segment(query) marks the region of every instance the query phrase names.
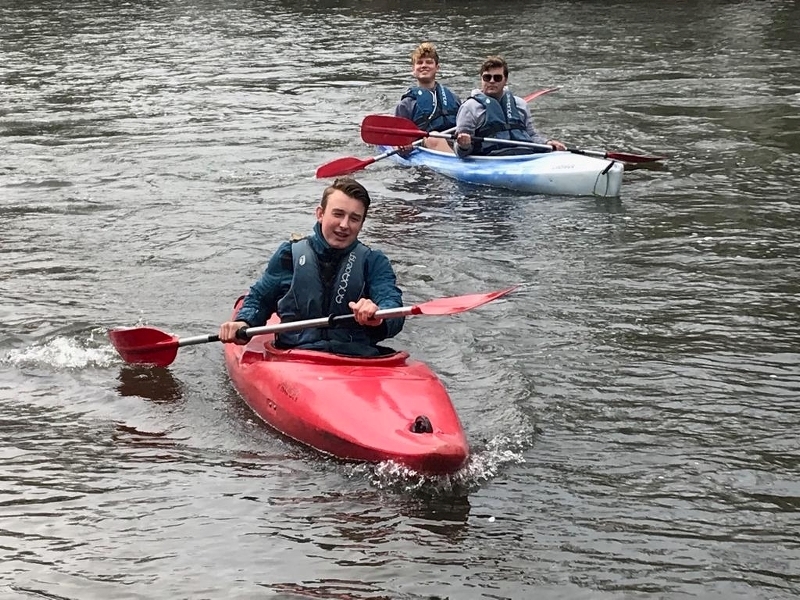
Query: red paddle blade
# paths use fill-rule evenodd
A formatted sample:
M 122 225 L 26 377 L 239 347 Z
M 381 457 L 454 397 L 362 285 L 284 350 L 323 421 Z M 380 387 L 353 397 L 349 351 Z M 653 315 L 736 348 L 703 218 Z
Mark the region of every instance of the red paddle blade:
M 527 102 L 529 102 L 539 97 L 549 93 L 554 92 L 560 89 L 560 87 L 549 88 L 540 90 L 522 98 Z
M 362 169 L 375 162 L 375 158 L 361 159 L 354 157 L 346 157 L 337 159 L 320 166 L 316 171 L 316 178 L 325 178 L 342 176 Z
M 610 152 L 606 152 L 606 158 L 607 158 L 624 162 L 635 163 L 641 163 L 654 162 L 667 159 L 666 157 L 660 156 L 653 156 L 633 154 L 622 152 Z
M 436 299 L 414 306 L 411 314 L 420 315 L 449 315 L 464 312 L 475 308 L 506 295 L 518 287 L 516 285 L 509 288 L 488 293 L 467 295 L 454 297 Z
M 418 139 L 427 137 L 428 133 L 417 128 L 416 124 L 405 118 L 386 115 L 367 115 L 361 123 L 361 136 L 363 141 L 369 144 L 398 146 L 407 145 Z
M 167 366 L 173 362 L 177 354 L 178 348 L 178 338 L 151 327 L 139 327 L 137 328 L 122 328 L 110 330 L 109 337 L 113 345 L 122 358 L 129 363 L 138 363 L 153 364 L 159 366 Z

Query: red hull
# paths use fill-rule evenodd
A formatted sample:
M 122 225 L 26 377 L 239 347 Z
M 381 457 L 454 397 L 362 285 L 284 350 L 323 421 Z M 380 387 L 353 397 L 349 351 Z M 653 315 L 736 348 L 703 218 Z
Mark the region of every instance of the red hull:
M 304 444 L 342 459 L 372 462 L 391 460 L 422 473 L 445 474 L 458 470 L 466 460 L 469 450 L 462 426 L 444 386 L 425 364 L 410 358 L 407 352 L 399 352 L 385 357 L 362 359 L 306 350 L 279 350 L 272 345 L 273 335 L 254 337 L 246 346 L 226 344 L 224 349 L 227 368 L 235 387 L 258 416 L 278 431 Z M 421 415 L 429 418 L 433 433 L 414 433 L 412 428 L 416 418 Z

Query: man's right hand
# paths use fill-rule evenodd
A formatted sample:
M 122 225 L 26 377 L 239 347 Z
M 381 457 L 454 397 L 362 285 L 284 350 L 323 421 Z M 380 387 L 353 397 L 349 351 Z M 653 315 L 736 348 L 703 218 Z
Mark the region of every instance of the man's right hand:
M 400 156 L 405 157 L 409 155 L 415 148 L 413 145 L 406 145 L 402 146 L 396 146 L 395 149 Z
M 472 138 L 470 134 L 462 132 L 456 136 L 456 142 L 459 147 L 463 150 L 470 150 L 472 143 Z
M 241 321 L 231 321 L 221 324 L 218 334 L 221 342 L 226 343 L 234 343 L 242 345 L 246 344 L 249 340 L 243 340 L 236 337 L 236 332 L 243 327 L 249 327 L 248 323 Z

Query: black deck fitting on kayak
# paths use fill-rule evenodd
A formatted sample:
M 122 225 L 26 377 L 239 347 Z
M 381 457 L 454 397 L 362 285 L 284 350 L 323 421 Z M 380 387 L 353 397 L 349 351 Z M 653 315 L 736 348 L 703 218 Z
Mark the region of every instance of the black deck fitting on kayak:
M 419 415 L 421 416 L 417 416 L 412 427 L 412 432 L 417 433 L 433 433 L 433 428 L 429 418 L 423 415 Z

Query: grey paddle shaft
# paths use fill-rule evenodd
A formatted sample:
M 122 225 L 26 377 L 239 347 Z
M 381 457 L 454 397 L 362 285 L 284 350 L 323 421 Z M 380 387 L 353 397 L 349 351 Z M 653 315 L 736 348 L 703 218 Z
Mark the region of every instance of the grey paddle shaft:
M 539 150 L 543 152 L 551 152 L 555 150 L 551 146 L 544 144 L 539 144 L 532 142 L 519 141 L 485 137 L 471 136 L 471 139 L 475 141 L 497 143 L 515 146 L 527 147 Z M 437 137 L 447 139 L 455 139 L 455 134 L 450 134 L 435 132 L 431 132 L 427 135 L 431 137 Z M 581 153 L 589 153 L 586 151 L 581 151 Z
M 320 328 L 333 327 L 341 323 L 355 320 L 355 314 L 347 314 L 307 320 L 248 328 L 240 330 L 236 335 L 241 339 L 249 339 L 255 336 L 264 334 L 294 331 L 316 327 Z M 412 306 L 378 310 L 375 314 L 375 318 L 392 318 L 405 316 L 413 314 L 416 307 Z
M 312 328 L 321 328 L 332 327 L 347 321 L 353 321 L 355 318 L 354 314 L 347 314 L 300 321 L 246 328 L 242 328 L 236 333 L 239 339 L 247 340 L 255 336 L 273 333 L 275 334 L 284 332 L 295 331 Z M 376 318 L 396 318 L 413 314 L 416 307 L 411 306 L 379 310 L 375 313 Z M 189 337 L 178 340 L 178 347 L 188 346 L 220 341 L 218 334 Z
M 528 147 L 539 150 L 542 152 L 554 152 L 555 150 L 552 146 L 544 144 L 539 144 L 531 142 L 484 137 L 471 136 L 471 139 L 477 141 L 504 144 L 514 146 Z M 565 151 L 576 154 L 611 160 L 624 160 L 625 157 L 612 157 L 606 152 L 578 149 L 580 148 L 567 147 Z M 449 135 L 437 134 L 437 132 L 431 132 L 428 136 L 437 137 L 443 137 L 449 139 L 455 139 L 454 135 Z M 658 161 L 661 157 L 641 157 Z M 633 158 L 638 158 L 634 155 L 628 155 Z M 639 162 L 649 162 L 647 161 L 636 161 Z
M 431 132 L 430 135 L 432 137 L 440 137 L 446 139 L 453 140 L 454 136 L 453 132 L 455 131 L 456 127 L 452 127 L 442 132 Z M 425 138 L 421 138 L 410 144 L 416 148 L 423 145 Z M 386 153 L 389 155 L 398 152 L 398 149 L 395 149 Z
M 355 320 L 355 314 L 347 314 L 345 315 L 331 316 L 314 319 L 248 328 L 241 330 L 241 335 L 237 333 L 237 337 L 241 339 L 249 339 L 255 336 L 264 334 L 294 331 L 311 328 L 319 328 L 332 327 L 344 322 Z M 375 318 L 389 318 L 405 316 L 413 313 L 415 307 L 410 306 L 379 310 L 375 314 Z
M 394 155 L 400 153 L 401 146 L 399 146 L 389 150 L 388 150 L 372 158 L 372 163 Z M 420 138 L 412 143 L 411 146 L 415 149 L 423 145 L 425 138 Z M 455 130 L 455 127 L 446 130 L 442 133 L 449 133 Z M 449 135 L 445 139 L 452 139 Z

